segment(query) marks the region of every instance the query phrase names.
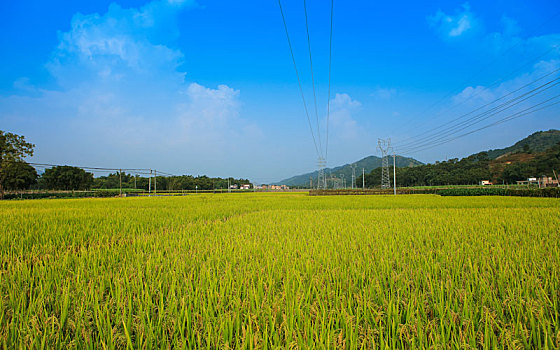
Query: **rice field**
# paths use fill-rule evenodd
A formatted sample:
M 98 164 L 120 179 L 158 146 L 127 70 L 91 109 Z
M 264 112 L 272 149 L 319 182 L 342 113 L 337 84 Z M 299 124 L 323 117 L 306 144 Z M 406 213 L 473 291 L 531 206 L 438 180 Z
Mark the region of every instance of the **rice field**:
M 0 346 L 4 348 L 41 349 L 79 348 L 104 349 L 192 349 L 277 349 L 472 348 L 560 348 L 560 200 L 545 198 L 491 197 L 441 197 L 432 195 L 311 197 L 304 194 L 255 194 L 192 195 L 173 197 L 8 201 L 0 202 Z

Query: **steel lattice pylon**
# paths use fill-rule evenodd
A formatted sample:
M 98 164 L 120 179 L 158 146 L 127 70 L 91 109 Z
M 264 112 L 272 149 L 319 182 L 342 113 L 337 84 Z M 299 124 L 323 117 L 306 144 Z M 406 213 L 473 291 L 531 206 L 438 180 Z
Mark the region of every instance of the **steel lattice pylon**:
M 327 189 L 327 181 L 326 176 L 324 171 L 326 164 L 326 162 L 324 158 L 320 157 L 318 159 L 318 166 L 319 170 L 318 171 L 318 175 L 317 188 L 320 189 Z
M 378 144 L 377 148 L 381 151 L 382 157 L 382 164 L 381 187 L 383 189 L 387 189 L 391 188 L 390 176 L 389 171 L 389 161 L 388 154 L 391 147 L 391 143 L 390 139 L 385 140 L 381 139 L 378 139 Z

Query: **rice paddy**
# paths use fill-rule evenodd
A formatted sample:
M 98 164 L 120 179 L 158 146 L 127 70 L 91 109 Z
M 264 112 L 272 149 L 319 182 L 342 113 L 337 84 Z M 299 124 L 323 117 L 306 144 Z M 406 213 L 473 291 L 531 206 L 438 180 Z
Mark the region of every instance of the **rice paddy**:
M 179 197 L 6 201 L 0 203 L 0 344 L 3 348 L 48 349 L 64 348 L 137 349 L 168 348 L 241 349 L 312 348 L 321 349 L 426 348 L 560 348 L 560 200 L 549 198 L 488 197 L 441 197 L 432 195 L 311 197 L 304 194 L 255 194 L 191 195 Z

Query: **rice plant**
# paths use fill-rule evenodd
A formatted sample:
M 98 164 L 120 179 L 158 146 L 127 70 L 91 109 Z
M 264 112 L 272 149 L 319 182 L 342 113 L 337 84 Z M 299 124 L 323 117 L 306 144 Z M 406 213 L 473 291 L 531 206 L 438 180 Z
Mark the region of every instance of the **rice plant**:
M 292 348 L 341 349 L 406 348 L 560 348 L 560 202 L 553 198 L 478 197 L 441 197 L 432 195 L 311 197 L 303 194 L 257 194 L 192 195 L 181 197 L 0 201 L 0 341 L 3 348 L 41 349 L 64 348 L 148 349 L 157 348 L 256 349 Z

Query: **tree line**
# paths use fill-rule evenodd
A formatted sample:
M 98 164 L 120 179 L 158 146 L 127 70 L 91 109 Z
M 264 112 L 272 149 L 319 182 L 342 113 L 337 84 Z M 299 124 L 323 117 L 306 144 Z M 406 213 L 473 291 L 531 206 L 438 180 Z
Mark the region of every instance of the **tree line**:
M 183 175 L 179 176 L 159 176 L 151 178 L 151 188 L 153 191 L 157 182 L 157 189 L 166 191 L 187 190 L 204 190 L 227 189 L 229 185 L 237 185 L 238 189 L 242 184 L 251 184 L 250 180 L 246 179 L 225 178 L 202 176 Z M 96 189 L 114 189 L 122 187 L 124 189 L 137 189 L 148 190 L 150 187 L 150 178 L 127 173 L 114 172 L 108 175 L 94 178 L 91 188 Z
M 0 198 L 3 198 L 5 191 L 15 191 L 31 189 L 44 190 L 81 190 L 104 189 L 133 189 L 148 190 L 151 184 L 152 189 L 157 185 L 157 190 L 202 190 L 227 189 L 228 184 L 240 186 L 244 184 L 250 184 L 249 179 L 219 178 L 213 178 L 206 176 L 193 176 L 189 175 L 165 177 L 159 176 L 150 178 L 131 174 L 116 172 L 106 176 L 94 177 L 94 174 L 78 167 L 68 166 L 56 166 L 46 169 L 42 174 L 38 174 L 36 169 L 25 161 L 26 157 L 33 155 L 35 145 L 26 141 L 24 136 L 0 130 Z
M 460 160 L 456 158 L 432 164 L 396 169 L 397 184 L 399 187 L 424 186 L 467 185 L 476 185 L 482 180 L 490 180 L 494 183 L 514 184 L 518 181 L 525 180 L 530 177 L 554 176 L 553 170 L 559 171 L 560 167 L 560 143 L 543 152 L 537 153 L 528 161 L 507 163 L 503 164 L 498 161 L 489 159 L 487 152 L 481 152 L 464 158 Z M 365 175 L 366 187 L 370 188 L 379 187 L 382 169 L 377 168 Z M 518 153 L 533 154 L 531 150 L 526 147 L 523 151 Z M 357 183 L 363 182 L 361 174 L 358 178 Z M 393 167 L 390 168 L 391 180 L 393 173 Z

